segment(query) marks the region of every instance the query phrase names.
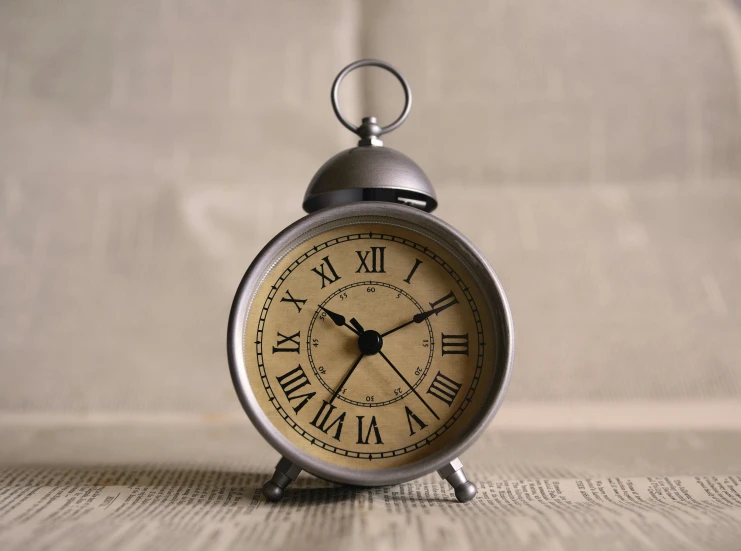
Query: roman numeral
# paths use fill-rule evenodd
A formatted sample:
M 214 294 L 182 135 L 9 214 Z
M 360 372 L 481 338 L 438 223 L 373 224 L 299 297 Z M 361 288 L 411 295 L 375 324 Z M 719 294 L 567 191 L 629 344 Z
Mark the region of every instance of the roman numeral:
M 325 400 L 314 418 L 310 424 L 326 434 L 337 424 L 337 427 L 333 438 L 339 442 L 346 413 L 343 413 L 335 418 L 328 426 L 327 423 L 336 407 Z M 325 409 L 327 410 L 325 414 Z
M 410 431 L 410 436 L 412 436 L 417 432 L 413 428 L 412 423 L 413 419 L 418 426 L 419 430 L 424 429 L 427 425 L 407 406 L 405 406 L 406 415 Z
M 291 294 L 289 290 L 286 290 L 286 296 L 282 297 L 280 302 L 290 302 L 294 304 L 298 310 L 299 314 L 301 311 L 301 307 L 299 304 L 304 304 L 308 301 L 305 299 L 295 299 Z
M 429 303 L 432 310 L 434 310 L 436 316 L 441 312 L 450 307 L 459 303 L 452 290 L 450 293 L 442 298 L 434 302 Z
M 371 247 L 371 249 L 364 252 L 356 251 L 357 254 L 360 260 L 360 265 L 356 272 L 356 273 L 360 273 L 362 269 L 366 273 L 385 273 L 384 264 L 384 257 L 385 247 Z M 371 267 L 369 268 L 367 261 L 369 256 L 371 256 Z
M 373 416 L 369 425 L 365 438 L 363 438 L 363 422 L 364 416 L 357 416 L 358 422 L 358 444 L 369 444 L 369 440 L 372 432 L 374 433 L 375 437 L 375 444 L 383 444 L 375 416 Z
M 427 392 L 445 403 L 450 407 L 462 385 L 449 378 L 438 371 Z
M 280 376 L 276 377 L 280 386 L 296 413 L 298 413 L 310 399 L 314 397 L 316 393 L 312 391 L 299 394 L 296 393 L 304 387 L 311 384 L 300 364 L 298 367 Z M 295 406 L 291 403 L 295 400 L 302 400 L 299 404 Z
M 286 336 L 279 332 L 277 338 L 277 346 L 273 346 L 273 354 L 277 352 L 291 352 L 300 353 L 300 331 L 290 336 Z
M 406 279 L 402 280 L 405 282 L 409 284 L 413 276 L 420 264 L 422 264 L 422 261 L 418 259 L 415 259 L 415 263 L 409 274 Z
M 321 259 L 325 262 L 321 263 L 318 268 L 313 268 L 311 270 L 321 277 L 322 284 L 322 288 L 337 281 L 340 277 L 336 272 L 331 263 L 328 256 L 326 256 Z M 325 267 L 329 269 L 330 274 L 328 275 L 325 274 Z
M 469 351 L 468 334 L 454 335 L 450 335 L 442 334 L 441 355 L 452 354 L 457 354 L 468 355 Z

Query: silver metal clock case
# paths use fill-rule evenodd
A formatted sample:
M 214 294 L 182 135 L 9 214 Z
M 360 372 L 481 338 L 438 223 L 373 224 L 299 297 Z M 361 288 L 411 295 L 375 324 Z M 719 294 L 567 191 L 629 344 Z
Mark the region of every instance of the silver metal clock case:
M 383 146 L 380 137 L 401 125 L 409 114 L 412 99 L 410 87 L 405 78 L 389 64 L 379 60 L 367 59 L 352 63 L 340 72 L 333 83 L 331 97 L 335 114 L 342 124 L 360 137 L 358 146 L 341 152 L 329 159 L 316 173 L 308 186 L 303 203 L 304 210 L 310 213 L 329 207 L 365 201 L 400 203 L 431 213 L 438 205 L 434 188 L 422 169 L 407 156 L 395 150 Z M 405 104 L 401 115 L 390 125 L 381 128 L 375 117 L 364 117 L 359 127 L 351 123 L 341 114 L 338 98 L 339 86 L 347 74 L 356 69 L 365 66 L 380 67 L 392 73 L 402 85 L 405 96 Z M 277 465 L 272 479 L 263 486 L 264 496 L 270 501 L 280 501 L 286 488 L 298 475 L 302 468 L 284 456 Z M 476 487 L 465 477 L 460 459 L 455 458 L 438 470 L 439 475 L 451 484 L 459 501 L 464 502 L 471 500 L 476 494 Z

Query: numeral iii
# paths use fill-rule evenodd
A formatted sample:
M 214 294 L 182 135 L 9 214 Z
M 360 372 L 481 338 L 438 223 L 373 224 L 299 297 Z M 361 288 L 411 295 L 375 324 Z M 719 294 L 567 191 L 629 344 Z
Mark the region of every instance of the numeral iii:
M 469 343 L 468 334 L 452 335 L 447 335 L 443 333 L 441 341 L 441 355 L 452 354 L 468 355 L 469 351 Z

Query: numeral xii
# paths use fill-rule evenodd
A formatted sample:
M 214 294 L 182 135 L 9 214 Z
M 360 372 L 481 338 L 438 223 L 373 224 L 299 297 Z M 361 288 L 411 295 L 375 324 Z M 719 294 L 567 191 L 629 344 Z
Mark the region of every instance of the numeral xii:
M 441 355 L 452 354 L 469 355 L 469 339 L 468 334 L 463 334 L 447 335 L 442 332 Z
M 371 250 L 361 251 L 355 251 L 360 260 L 360 265 L 356 271 L 357 274 L 363 271 L 366 273 L 385 273 L 385 247 L 371 247 Z M 370 256 L 370 267 L 368 264 L 369 258 Z

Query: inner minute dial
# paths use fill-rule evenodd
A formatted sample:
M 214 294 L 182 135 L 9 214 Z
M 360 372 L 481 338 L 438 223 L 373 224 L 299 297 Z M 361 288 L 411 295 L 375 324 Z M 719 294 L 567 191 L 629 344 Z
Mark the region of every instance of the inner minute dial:
M 402 399 L 413 391 L 389 367 L 377 351 L 381 349 L 390 357 L 404 359 L 402 371 L 405 379 L 415 388 L 423 381 L 432 363 L 434 351 L 434 338 L 430 320 L 410 326 L 401 332 L 381 337 L 385 331 L 389 331 L 397 319 L 411 319 L 416 314 L 424 312 L 423 307 L 406 291 L 384 282 L 374 281 L 363 281 L 344 286 L 330 295 L 319 305 L 310 322 L 306 344 L 310 366 L 320 383 L 331 393 L 338 387 L 346 371 L 345 366 L 351 364 L 362 350 L 365 354 L 362 363 L 337 395 L 337 399 L 359 406 L 376 407 L 387 405 Z M 354 329 L 364 337 L 360 337 L 348 327 L 337 327 L 328 316 L 328 311 L 344 316 L 348 323 L 352 320 L 360 326 Z

